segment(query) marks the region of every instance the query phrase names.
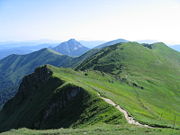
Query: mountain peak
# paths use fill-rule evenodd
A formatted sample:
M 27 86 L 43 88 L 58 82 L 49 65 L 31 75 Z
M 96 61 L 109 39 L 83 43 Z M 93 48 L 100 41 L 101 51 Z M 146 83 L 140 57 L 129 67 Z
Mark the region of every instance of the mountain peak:
M 72 38 L 67 41 L 68 42 L 78 42 L 79 43 L 76 39 Z
M 68 41 L 63 42 L 54 48 L 52 49 L 54 50 L 61 53 L 65 55 L 74 56 L 79 56 L 83 54 L 84 53 L 89 50 L 88 48 L 84 46 L 79 42 L 76 40 L 72 38 L 73 39 L 69 39 Z
M 73 46 L 83 47 L 83 45 L 75 39 L 71 38 L 73 39 L 70 39 L 67 41 L 60 43 L 63 44 L 64 43 L 68 45 Z

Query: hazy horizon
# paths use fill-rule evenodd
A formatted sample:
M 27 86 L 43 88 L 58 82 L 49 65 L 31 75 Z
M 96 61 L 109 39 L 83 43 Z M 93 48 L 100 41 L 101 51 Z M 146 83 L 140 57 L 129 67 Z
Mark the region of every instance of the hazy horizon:
M 66 40 L 55 40 L 47 39 L 31 40 L 15 40 L 9 41 L 11 40 L 4 41 L 0 41 L 0 46 L 3 45 L 10 44 L 15 43 L 13 44 L 24 43 L 28 43 L 29 46 L 31 46 L 30 42 L 31 44 L 32 42 L 32 46 L 34 46 L 44 44 L 59 44 L 63 42 L 65 42 L 71 39 L 74 39 L 81 43 L 83 45 L 87 47 L 92 48 L 98 45 L 108 42 L 115 40 L 122 39 L 132 42 L 145 43 L 150 44 L 160 42 L 162 42 L 169 46 L 174 46 L 178 45 L 179 47 L 180 43 L 169 43 L 161 41 L 156 40 L 144 39 L 146 40 L 141 39 L 143 40 L 135 40 L 135 41 L 122 38 L 115 39 L 111 40 L 83 40 L 72 38 L 70 38 Z M 27 45 L 22 45 L 25 46 Z

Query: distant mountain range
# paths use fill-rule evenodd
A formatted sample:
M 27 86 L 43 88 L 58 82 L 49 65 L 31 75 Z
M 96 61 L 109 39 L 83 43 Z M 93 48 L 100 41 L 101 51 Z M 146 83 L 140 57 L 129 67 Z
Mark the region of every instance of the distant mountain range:
M 89 39 L 89 41 L 81 40 L 79 42 L 86 47 L 91 48 L 93 48 L 97 46 L 106 42 L 108 41 L 95 40 L 90 41 Z
M 43 40 L 40 40 L 36 41 L 14 41 L 0 42 L 0 50 L 4 49 L 8 49 L 22 47 L 31 47 L 40 46 L 44 46 L 44 48 L 49 46 L 53 47 L 58 45 L 60 42 L 61 41 L 49 41 Z
M 106 42 L 104 41 L 82 41 L 84 40 L 77 41 L 74 39 L 70 39 L 70 40 L 63 42 L 59 44 L 58 41 L 44 41 L 46 40 L 23 42 L 0 42 L 0 59 L 4 58 L 9 55 L 13 54 L 17 54 L 19 55 L 31 53 L 31 52 L 39 50 L 43 48 L 50 48 L 62 54 L 67 55 L 74 57 L 80 56 L 89 50 L 89 48 L 99 49 L 102 48 L 118 43 L 128 42 L 128 40 L 122 39 L 118 39 Z M 146 43 L 151 44 L 157 42 L 156 40 L 139 40 L 138 43 Z M 168 47 L 170 47 L 173 49 L 177 51 L 180 51 L 180 45 L 172 45 Z
M 43 48 L 50 48 L 55 46 L 59 44 L 55 43 L 48 43 L 38 44 L 26 42 L 15 43 L 11 42 L 13 43 L 0 43 L 0 59 L 4 58 L 9 55 L 14 54 L 23 55 L 21 54 L 26 54 L 39 50 Z
M 74 39 L 70 39 L 70 40 L 63 42 L 57 46 L 53 48 L 52 49 L 62 54 L 70 56 L 75 57 L 79 56 L 83 54 L 89 50 L 90 49 L 84 46 L 79 42 Z
M 123 43 L 128 42 L 128 40 L 122 39 L 115 39 L 117 40 L 113 40 L 102 44 L 95 47 L 97 49 L 103 48 L 108 46 L 113 45 L 119 43 Z
M 19 55 L 31 53 L 31 52 L 39 50 L 43 48 L 50 48 L 56 51 L 61 53 L 62 54 L 70 56 L 79 56 L 83 54 L 84 53 L 90 49 L 84 46 L 79 42 L 74 39 L 70 39 L 69 41 L 63 42 L 58 45 L 58 43 L 43 43 L 39 44 L 40 42 L 6 42 L 1 42 L 0 45 L 0 59 L 1 59 L 9 55 L 13 54 L 17 54 Z M 94 42 L 88 42 L 82 41 L 83 43 L 88 44 L 95 44 L 99 43 L 98 41 Z

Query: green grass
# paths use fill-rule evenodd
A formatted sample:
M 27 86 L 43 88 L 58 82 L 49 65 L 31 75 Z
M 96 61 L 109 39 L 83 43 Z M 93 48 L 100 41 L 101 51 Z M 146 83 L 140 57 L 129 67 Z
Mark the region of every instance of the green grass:
M 75 71 L 71 69 L 59 68 L 52 66 L 48 65 L 48 69 L 52 72 L 52 80 L 47 83 L 48 84 L 43 85 L 39 82 L 40 86 L 36 86 L 40 88 L 35 90 L 36 81 L 34 80 L 30 86 L 28 96 L 25 101 L 19 103 L 22 99 L 21 95 L 17 96 L 9 103 L 8 103 L 0 114 L 1 129 L 7 127 L 11 127 L 8 129 L 17 128 L 22 128 L 22 127 L 43 129 L 64 127 L 68 129 L 44 130 L 40 131 L 25 129 L 13 130 L 6 133 L 9 134 L 80 134 L 84 134 L 84 132 L 88 132 L 88 134 L 93 134 L 97 131 L 97 134 L 130 134 L 134 135 L 139 134 L 155 134 L 159 135 L 164 134 L 168 134 L 170 133 L 175 134 L 179 132 L 179 130 L 165 129 L 154 129 L 140 128 L 127 124 L 122 114 L 116 110 L 113 106 L 109 105 L 103 101 L 97 96 L 97 92 L 106 97 L 111 99 L 129 112 L 134 118 L 143 123 L 146 123 L 152 125 L 158 124 L 164 126 L 169 126 L 173 128 L 179 128 L 179 117 L 177 114 L 175 122 L 172 112 L 163 107 L 164 102 L 168 108 L 172 101 L 167 102 L 167 98 L 163 98 L 158 102 L 151 102 L 155 100 L 145 96 L 152 94 L 151 91 L 146 95 L 146 91 L 141 90 L 141 103 L 138 99 L 136 93 L 138 89 L 116 79 L 112 75 L 97 71 Z M 70 102 L 68 104 L 66 109 L 57 113 L 51 112 L 52 116 L 47 119 L 41 127 L 32 127 L 30 123 L 34 123 L 33 119 L 37 122 L 39 118 L 43 116 L 40 112 L 48 110 L 49 106 L 50 106 L 60 100 L 71 90 L 79 88 L 83 90 L 84 96 L 79 96 Z M 167 115 L 162 115 L 158 112 L 162 112 Z M 177 107 L 174 111 L 179 111 Z M 77 111 L 82 109 L 82 112 Z M 75 116 L 72 114 L 76 114 Z M 7 121 L 4 123 L 3 121 Z
M 179 91 L 180 87 L 180 53 L 177 52 L 171 49 L 162 43 L 153 44 L 148 47 L 142 45 L 134 42 L 129 42 L 127 43 L 123 43 L 111 46 L 103 49 L 94 55 L 90 57 L 77 67 L 76 70 L 96 70 L 105 72 L 114 76 L 116 81 L 112 84 L 108 84 L 104 82 L 99 82 L 99 84 L 94 84 L 92 85 L 100 88 L 104 93 L 104 95 L 112 99 L 123 107 L 131 113 L 134 117 L 140 121 L 153 124 L 157 124 L 169 126 L 174 126 L 174 122 L 179 126 L 180 121 L 179 117 L 180 107 L 179 105 L 180 101 L 180 95 Z M 126 83 L 130 86 L 126 86 L 125 84 L 120 85 L 118 81 Z M 90 80 L 88 83 L 93 84 Z
M 85 134 L 90 135 L 176 135 L 180 134 L 180 132 L 179 130 L 167 129 L 156 129 L 140 128 L 132 126 L 126 127 L 128 126 L 125 126 L 101 124 L 102 125 L 95 125 L 90 127 L 74 129 L 71 128 L 67 129 L 63 129 L 63 128 L 55 130 L 36 130 L 24 129 L 26 128 L 15 130 L 11 130 L 7 132 L 1 133 L 1 135 L 87 135 Z
M 130 86 L 127 84 L 120 81 L 112 76 L 113 75 L 103 73 L 96 71 L 82 71 L 76 72 L 70 69 L 65 69 L 57 68 L 53 67 L 54 75 L 57 76 L 62 79 L 67 80 L 72 83 L 77 85 L 85 89 L 89 89 L 94 90 L 100 93 L 104 96 L 111 99 L 129 112 L 134 118 L 143 123 L 146 123 L 152 125 L 159 125 L 173 127 L 179 127 L 180 125 L 180 118 L 178 114 L 179 114 L 180 109 L 178 105 L 179 98 L 178 98 L 173 91 L 169 91 L 165 89 L 160 89 L 163 87 L 153 86 L 149 86 L 150 88 L 141 89 L 134 87 Z
M 6 102 L 15 95 L 16 92 L 23 77 L 31 73 L 38 67 L 45 64 L 50 64 L 55 66 L 64 67 L 74 67 L 80 63 L 84 60 L 92 55 L 97 52 L 98 52 L 98 49 L 93 49 L 89 51 L 85 54 L 79 57 L 77 57 L 73 58 L 65 55 L 61 55 L 61 54 L 53 50 L 49 49 L 41 49 L 41 50 L 33 52 L 29 54 L 23 55 L 11 55 L 1 60 L 0 61 L 0 97 L 1 95 L 0 102 L 0 110 L 4 103 Z

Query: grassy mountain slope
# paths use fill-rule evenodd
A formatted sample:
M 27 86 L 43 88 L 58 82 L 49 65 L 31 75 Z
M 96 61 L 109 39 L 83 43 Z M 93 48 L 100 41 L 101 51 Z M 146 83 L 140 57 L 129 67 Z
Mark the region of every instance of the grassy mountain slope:
M 104 124 L 98 125 L 100 124 L 96 124 L 94 125 L 89 127 L 73 129 L 74 128 L 62 129 L 64 128 L 59 129 L 49 130 L 33 130 L 24 128 L 16 130 L 11 130 L 7 132 L 1 133 L 1 135 L 85 135 L 83 134 L 92 135 L 178 135 L 180 132 L 180 131 L 172 129 L 160 129 L 142 128 L 131 126 L 124 125 L 126 126 L 118 125 L 114 125 Z
M 86 132 L 90 131 L 91 133 L 104 134 L 108 132 L 110 134 L 144 134 L 148 132 L 148 134 L 178 134 L 180 131 L 151 129 L 137 129 L 137 127 L 128 128 L 124 129 L 123 127 L 117 128 L 117 126 L 113 126 L 108 131 L 109 124 L 119 124 L 122 126 L 128 127 L 121 114 L 112 108 L 108 109 L 102 108 L 101 100 L 105 107 L 107 104 L 102 101 L 97 95 L 97 91 L 101 95 L 112 100 L 126 110 L 137 120 L 141 123 L 145 123 L 154 126 L 158 126 L 176 128 L 180 128 L 180 118 L 179 114 L 180 110 L 179 104 L 180 100 L 179 90 L 180 86 L 180 54 L 177 52 L 172 50 L 162 43 L 149 44 L 140 44 L 133 42 L 128 42 L 114 45 L 97 51 L 94 55 L 87 55 L 88 57 L 81 64 L 77 66 L 76 71 L 71 69 L 57 68 L 49 65 L 48 68 L 53 74 L 53 78 L 52 85 L 50 80 L 42 85 L 37 84 L 43 84 L 40 79 L 31 84 L 29 81 L 24 81 L 28 84 L 26 89 L 31 93 L 27 93 L 21 89 L 14 99 L 9 101 L 5 106 L 3 110 L 0 114 L 1 129 L 8 129 L 14 127 L 22 127 L 22 125 L 31 128 L 36 128 L 41 129 L 61 127 L 85 127 L 88 126 L 86 129 L 79 129 L 75 130 L 74 134 L 84 134 L 84 130 Z M 68 99 L 68 95 L 73 95 L 75 94 L 70 94 L 72 90 L 79 91 L 79 90 L 89 94 L 81 96 L 72 102 L 68 101 L 67 103 L 69 107 L 64 112 L 71 115 L 73 113 L 67 113 L 75 106 L 76 110 L 80 106 L 79 101 L 83 101 L 85 104 L 85 109 L 80 113 L 80 117 L 74 120 L 74 116 L 63 119 L 57 116 L 65 116 L 56 107 L 56 103 L 61 106 L 59 100 L 62 101 L 62 97 L 67 97 L 64 99 Z M 49 133 L 64 134 L 72 132 L 71 128 L 68 130 L 62 130 L 46 131 Z M 43 131 L 32 131 L 25 129 L 13 131 L 8 133 L 28 132 L 37 134 L 41 132 L 43 135 Z M 42 119 L 46 116 L 44 112 L 50 112 L 54 115 L 53 119 Z M 102 126 L 103 129 L 92 128 L 87 125 L 91 125 Z M 104 119 L 108 116 L 115 118 L 116 119 Z M 33 118 L 29 118 L 30 112 L 33 114 Z M 61 83 L 56 84 L 56 78 Z M 87 100 L 83 100 L 83 97 L 87 97 L 89 96 L 92 98 L 84 98 Z M 98 102 L 93 103 L 93 99 L 98 100 Z M 22 98 L 23 96 L 30 95 L 30 97 Z M 108 123 L 107 127 L 101 123 Z M 94 111 L 99 114 L 94 116 Z M 100 107 L 103 111 L 97 111 Z M 104 115 L 103 110 L 108 111 Z M 32 94 L 37 92 L 37 96 Z M 65 126 L 61 123 L 66 123 L 67 125 Z M 121 128 L 124 132 L 119 132 Z M 8 113 L 13 115 L 9 117 Z M 68 120 L 71 124 L 67 124 Z M 15 123 L 10 123 L 15 120 Z M 36 80 L 36 76 L 35 78 L 31 80 Z M 60 122 L 61 119 L 65 121 Z M 111 129 L 114 127 L 115 131 Z M 47 123 L 43 120 L 47 120 Z M 51 123 L 52 127 L 48 123 Z M 41 110 L 40 112 L 36 110 Z M 116 111 L 116 113 L 111 113 Z
M 71 81 L 72 78 L 68 78 L 68 74 L 64 79 L 64 73 L 73 72 L 72 70 L 64 69 L 60 69 L 50 66 L 42 66 L 44 67 L 37 68 L 34 73 L 24 78 L 21 84 L 18 92 L 16 96 L 7 102 L 0 113 L 0 120 L 1 124 L 0 127 L 0 131 L 4 131 L 8 130 L 12 128 L 20 128 L 24 127 L 36 129 L 44 129 L 66 127 L 82 127 L 99 123 L 116 124 L 127 124 L 122 114 L 112 106 L 104 102 L 91 87 L 88 87 L 82 84 L 78 84 L 77 80 Z M 76 74 L 73 75 L 76 76 Z
M 41 50 L 25 55 L 11 55 L 1 60 L 0 61 L 0 98 L 0 106 L 5 102 L 11 97 L 14 95 L 19 85 L 19 83 L 24 76 L 28 74 L 33 72 L 35 68 L 41 65 L 48 64 L 55 65 L 53 66 L 58 66 L 67 67 L 71 65 L 72 59 L 72 58 L 68 56 L 62 55 L 50 49 L 41 49 Z
M 3 134 L 44 134 L 86 134 L 84 133 L 93 134 L 120 134 L 139 135 L 144 134 L 161 135 L 178 134 L 179 130 L 165 129 L 152 129 L 140 128 L 126 124 L 124 117 L 111 106 L 102 101 L 97 95 L 97 92 L 104 96 L 111 99 L 129 112 L 129 114 L 142 123 L 146 123 L 152 125 L 157 125 L 174 127 L 178 128 L 180 124 L 178 114 L 176 117 L 176 121 L 174 121 L 174 115 L 172 112 L 161 107 L 165 104 L 173 109 L 171 104 L 161 103 L 167 100 L 160 98 L 161 102 L 151 102 L 150 97 L 144 97 L 151 93 L 133 86 L 131 86 L 118 78 L 112 75 L 98 71 L 75 71 L 71 69 L 58 68 L 48 65 L 48 74 L 52 72 L 52 76 L 50 79 L 41 72 L 39 74 L 44 78 L 33 77 L 34 75 L 27 76 L 22 83 L 18 94 L 13 99 L 8 102 L 0 113 L 0 123 L 1 121 L 0 129 L 8 129 L 14 127 L 23 127 L 43 129 L 46 128 L 69 127 L 78 128 L 76 129 L 71 129 L 50 130 L 40 131 L 23 129 L 17 130 L 13 130 Z M 80 91 L 85 94 L 77 96 L 73 99 L 68 101 L 63 110 L 59 109 L 62 105 L 62 101 L 67 99 L 71 95 L 75 95 L 73 91 Z M 78 117 L 74 116 L 83 106 L 85 107 Z M 143 99 L 140 101 L 136 95 L 137 91 L 143 93 L 139 96 Z M 48 112 L 50 118 L 44 119 L 47 113 Z M 38 69 L 43 69 L 39 67 L 34 74 L 38 73 Z M 145 109 L 141 102 L 142 101 L 146 107 Z M 180 111 L 177 107 L 175 111 Z M 163 112 L 163 115 L 159 114 Z M 65 127 L 64 124 L 68 124 Z M 68 116 L 70 116 L 70 121 Z M 25 79 L 30 78 L 32 79 Z
M 124 43 L 115 45 L 105 48 L 100 51 L 95 55 L 90 57 L 77 67 L 77 70 L 97 70 L 105 72 L 113 75 L 117 79 L 131 86 L 132 90 L 125 88 L 121 89 L 117 86 L 113 92 L 112 86 L 109 88 L 112 93 L 116 93 L 118 95 L 112 95 L 111 99 L 116 100 L 134 116 L 139 120 L 150 123 L 165 125 L 169 126 L 173 126 L 174 121 L 176 123 L 180 123 L 180 119 L 179 115 L 180 109 L 179 105 L 180 101 L 180 95 L 179 91 L 180 85 L 180 53 L 177 52 L 169 48 L 162 43 L 158 43 L 150 45 L 143 45 L 133 42 Z M 124 97 L 125 99 L 121 96 L 124 95 Z
M 37 134 L 72 134 L 76 135 L 87 134 L 108 134 L 117 135 L 121 134 L 138 135 L 148 134 L 153 135 L 170 135 L 179 134 L 179 130 L 167 129 L 152 129 L 142 128 L 127 124 L 123 115 L 110 105 L 106 103 L 100 98 L 98 97 L 97 92 L 104 96 L 111 99 L 126 109 L 130 108 L 130 115 L 134 114 L 133 111 L 139 111 L 139 103 L 133 95 L 134 93 L 134 89 L 138 90 L 138 88 L 134 88 L 123 82 L 113 77 L 112 75 L 97 71 L 80 71 L 78 72 L 71 69 L 58 68 L 49 65 L 36 69 L 36 72 L 24 78 L 18 93 L 15 97 L 6 104 L 0 114 L 0 122 L 2 123 L 0 126 L 1 132 L 13 128 L 18 128 L 25 127 L 39 129 L 47 129 L 52 128 L 55 130 L 32 130 L 26 129 L 12 130 L 1 134 L 15 135 L 24 134 L 28 135 Z M 141 116 L 141 121 L 150 124 L 156 123 L 161 124 L 168 121 L 169 126 L 173 126 L 174 121 L 168 120 L 163 117 L 160 119 L 158 116 L 153 118 L 145 118 L 148 116 Z M 61 127 L 71 127 L 68 129 L 54 129 Z M 180 124 L 176 122 L 176 128 Z M 134 115 L 136 119 L 139 118 Z

